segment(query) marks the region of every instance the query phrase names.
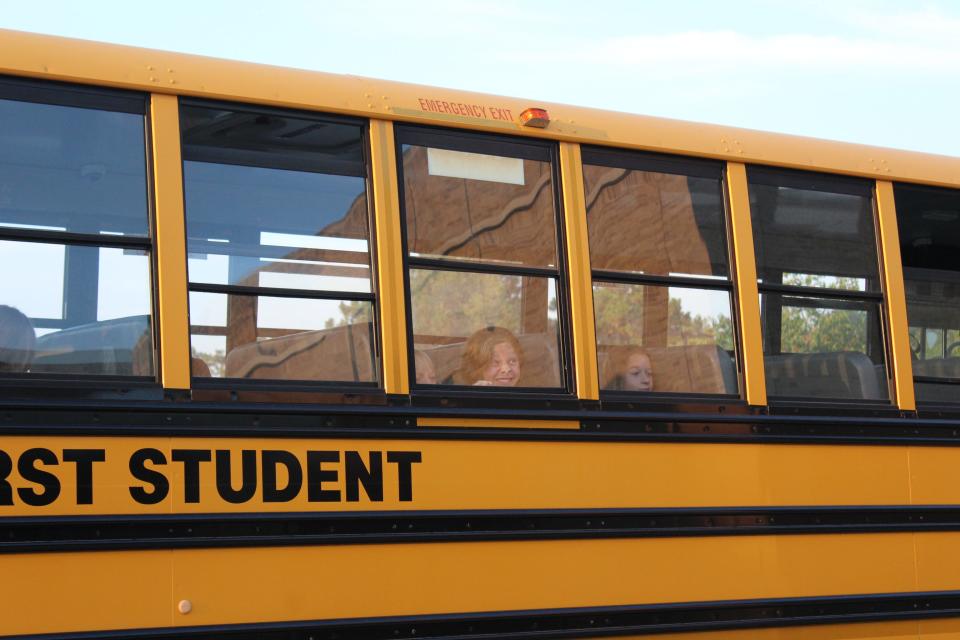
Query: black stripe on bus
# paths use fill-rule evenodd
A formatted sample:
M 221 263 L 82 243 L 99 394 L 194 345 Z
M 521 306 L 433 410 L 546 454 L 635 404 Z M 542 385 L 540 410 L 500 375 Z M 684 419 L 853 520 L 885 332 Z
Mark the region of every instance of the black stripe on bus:
M 232 640 L 383 640 L 396 638 L 462 640 L 492 638 L 527 640 L 550 638 L 590 638 L 700 631 L 737 630 L 824 624 L 841 624 L 954 617 L 960 616 L 960 591 L 939 591 L 794 598 L 775 598 L 722 601 L 487 612 L 283 622 L 18 636 L 22 640 L 134 640 L 174 638 L 192 640 L 228 638 Z
M 287 546 L 518 540 L 693 537 L 708 536 L 960 531 L 960 506 L 862 506 L 516 510 L 343 512 L 311 513 L 175 514 L 144 515 L 3 517 L 0 521 L 0 553 L 192 548 Z

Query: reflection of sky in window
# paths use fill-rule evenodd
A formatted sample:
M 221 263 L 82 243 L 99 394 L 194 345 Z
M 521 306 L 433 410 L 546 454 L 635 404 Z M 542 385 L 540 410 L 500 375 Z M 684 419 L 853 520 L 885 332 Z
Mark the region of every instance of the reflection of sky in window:
M 711 318 L 715 319 L 721 316 L 730 317 L 730 308 L 729 293 L 725 291 L 717 291 L 671 287 L 668 294 L 671 299 L 680 299 L 681 307 L 684 312 L 689 312 L 693 316 L 699 315 L 705 318 Z
M 98 281 L 99 292 L 97 312 L 97 319 L 101 321 L 134 315 L 148 314 L 150 310 L 150 288 L 149 257 L 146 252 L 111 248 L 100 248 L 100 267 Z
M 5 274 L 0 280 L 0 303 L 15 307 L 30 317 L 55 318 L 62 318 L 63 290 L 64 247 L 60 245 L 6 241 L 0 241 L 0 273 Z M 21 274 L 30 274 L 22 278 Z
M 106 231 L 145 235 L 148 231 L 144 121 L 143 115 L 4 100 L 0 100 L 0 224 L 23 223 L 66 228 L 71 231 L 97 233 Z
M 342 219 L 357 199 L 365 193 L 364 178 L 255 167 L 189 161 L 184 163 L 184 177 L 188 232 L 191 238 L 210 237 L 257 243 L 263 230 L 312 236 Z
M 271 297 L 261 296 L 258 301 L 257 314 L 257 326 L 261 328 L 289 329 L 303 331 L 324 329 L 328 320 L 332 320 L 335 324 L 344 318 L 339 306 L 341 301 Z M 198 292 L 190 292 L 190 321 L 192 325 L 225 327 L 227 318 L 227 295 Z

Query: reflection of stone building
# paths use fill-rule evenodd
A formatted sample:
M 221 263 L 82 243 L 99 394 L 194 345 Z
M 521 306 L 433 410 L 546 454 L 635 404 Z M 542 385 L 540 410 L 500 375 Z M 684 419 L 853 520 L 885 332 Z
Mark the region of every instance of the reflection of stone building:
M 718 182 L 699 180 L 680 175 L 646 172 L 585 164 L 584 178 L 592 267 L 597 270 L 623 271 L 656 275 L 682 274 L 723 276 L 727 274 L 722 210 Z M 642 314 L 642 333 L 646 345 L 668 346 L 669 306 L 667 287 L 644 287 Z

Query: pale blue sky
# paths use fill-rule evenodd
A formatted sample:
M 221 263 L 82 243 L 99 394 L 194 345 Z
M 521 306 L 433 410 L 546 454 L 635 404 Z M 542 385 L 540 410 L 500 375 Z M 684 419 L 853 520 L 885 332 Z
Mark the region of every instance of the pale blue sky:
M 517 0 L 389 2 L 273 0 L 269 2 L 164 0 L 146 5 L 125 1 L 0 0 L 0 27 L 266 63 L 486 92 L 624 111 L 960 156 L 960 128 L 956 123 L 960 81 L 960 1 L 933 2 L 760 0 L 698 1 L 523 1 Z

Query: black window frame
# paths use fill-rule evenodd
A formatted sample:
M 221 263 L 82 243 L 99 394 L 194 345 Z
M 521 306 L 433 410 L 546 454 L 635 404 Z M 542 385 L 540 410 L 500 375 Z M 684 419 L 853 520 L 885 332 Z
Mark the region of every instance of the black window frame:
M 153 174 L 149 95 L 140 92 L 54 81 L 0 75 L 0 99 L 33 104 L 75 108 L 134 115 L 142 117 L 144 153 L 143 165 L 145 178 L 144 210 L 147 217 L 144 235 L 115 235 L 0 226 L 0 240 L 28 243 L 62 245 L 67 253 L 71 247 L 110 248 L 144 252 L 148 258 L 149 269 L 148 288 L 151 358 L 153 371 L 152 375 L 79 374 L 57 373 L 0 373 L 0 384 L 13 395 L 45 394 L 56 388 L 58 396 L 68 399 L 92 397 L 97 398 L 130 398 L 146 400 L 157 400 L 162 394 L 160 383 L 161 365 L 158 348 L 160 331 L 158 317 L 159 304 L 156 286 L 157 260 Z M 70 326 L 67 319 L 42 318 L 36 327 L 58 329 Z M 69 271 L 64 269 L 64 300 L 73 290 L 68 285 Z M 87 271 L 99 266 L 98 264 L 87 265 Z
M 244 394 L 238 399 L 256 402 L 281 403 L 303 401 L 337 403 L 352 401 L 381 404 L 384 396 L 382 352 L 379 329 L 380 319 L 377 271 L 376 234 L 373 212 L 372 182 L 368 119 L 296 109 L 281 108 L 247 103 L 187 97 L 180 96 L 177 109 L 182 124 L 182 106 L 195 107 L 305 119 L 321 123 L 342 124 L 359 127 L 362 158 L 361 171 L 357 173 L 332 173 L 363 178 L 365 190 L 370 278 L 370 292 L 351 292 L 192 282 L 186 269 L 187 293 L 205 293 L 259 298 L 264 297 L 367 302 L 371 305 L 369 341 L 376 380 L 369 382 L 344 380 L 262 379 L 193 376 L 191 370 L 191 388 L 196 390 L 195 399 L 220 400 L 219 390 Z M 181 129 L 181 166 L 184 184 L 186 180 L 185 164 L 188 160 Z M 184 203 L 184 231 L 189 244 L 189 215 Z M 211 160 L 194 161 L 245 166 L 262 166 Z M 192 325 L 188 300 L 188 330 Z
M 601 401 L 608 405 L 632 408 L 645 405 L 658 406 L 680 400 L 714 404 L 743 405 L 744 382 L 742 356 L 742 339 L 739 331 L 737 295 L 735 284 L 735 263 L 733 258 L 732 231 L 725 165 L 723 161 L 706 158 L 583 145 L 581 149 L 581 164 L 707 179 L 718 179 L 723 219 L 725 252 L 727 260 L 728 276 L 673 276 L 611 270 L 594 269 L 591 263 L 591 289 L 594 283 L 607 283 L 668 288 L 702 289 L 728 292 L 738 390 L 735 394 L 682 393 L 650 391 L 636 392 L 600 388 Z M 699 410 L 695 403 L 692 407 L 677 406 L 677 410 Z
M 554 141 L 415 125 L 396 125 L 395 130 L 395 150 L 397 166 L 407 343 L 407 363 L 411 397 L 415 403 L 427 405 L 488 407 L 508 405 L 513 407 L 552 408 L 575 405 L 574 359 L 570 329 L 568 266 L 559 157 L 559 147 Z M 410 281 L 410 270 L 419 268 L 496 275 L 529 276 L 555 279 L 557 300 L 558 372 L 563 387 L 518 387 L 505 390 L 500 387 L 477 387 L 447 384 L 417 385 L 416 380 L 413 316 Z M 403 145 L 417 146 L 546 162 L 550 163 L 557 263 L 554 269 L 543 267 L 517 267 L 472 260 L 431 258 L 411 256 L 408 244 L 406 202 L 403 168 Z

